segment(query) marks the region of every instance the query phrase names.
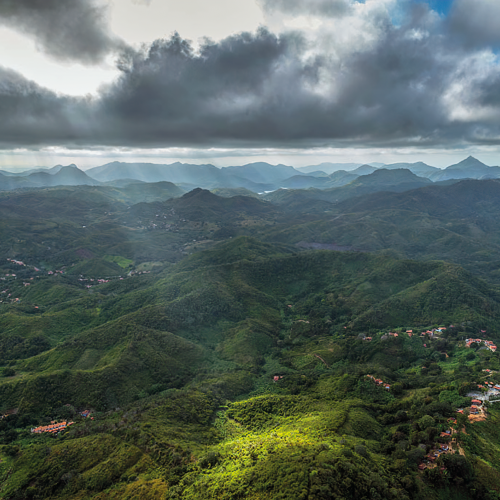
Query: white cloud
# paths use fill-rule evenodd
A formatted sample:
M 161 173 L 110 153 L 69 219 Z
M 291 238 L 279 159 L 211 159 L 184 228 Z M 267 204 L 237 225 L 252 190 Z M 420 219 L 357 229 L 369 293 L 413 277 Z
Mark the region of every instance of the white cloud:
M 77 63 L 62 62 L 52 59 L 45 54 L 36 50 L 35 41 L 11 29 L 0 27 L 0 62 L 3 67 L 12 69 L 20 73 L 30 80 L 36 81 L 40 85 L 57 92 L 76 96 L 90 94 L 96 94 L 101 85 L 113 81 L 120 74 L 113 63 L 112 59 L 96 67 L 85 66 Z
M 195 43 L 199 38 L 208 37 L 217 40 L 242 31 L 254 31 L 264 20 L 263 15 L 254 0 L 149 0 L 144 6 L 144 2 L 119 0 L 111 4 L 110 22 L 111 30 L 130 44 L 150 43 L 159 38 L 166 38 L 176 31 L 184 38 L 192 39 Z

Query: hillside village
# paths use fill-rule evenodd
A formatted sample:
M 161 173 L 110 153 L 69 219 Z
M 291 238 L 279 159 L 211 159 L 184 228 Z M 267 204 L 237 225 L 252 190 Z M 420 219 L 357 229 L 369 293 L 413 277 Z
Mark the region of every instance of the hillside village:
M 10 258 L 5 259 L 12 264 L 23 267 L 29 273 L 23 272 L 22 280 L 22 286 L 27 287 L 33 284 L 33 280 L 42 278 L 45 276 L 51 277 L 56 276 L 62 276 L 66 274 L 66 267 L 55 270 L 41 270 L 35 266 L 26 264 L 24 261 Z M 103 278 L 97 277 L 86 277 L 80 274 L 77 281 L 81 283 L 85 288 L 90 289 L 96 286 L 108 283 L 114 280 L 118 280 L 122 281 L 127 278 L 148 274 L 152 271 L 146 270 L 130 270 L 122 276 L 108 276 Z M 0 277 L 0 281 L 5 281 L 6 288 L 0 291 L 0 304 L 19 304 L 23 301 L 22 297 L 13 297 L 11 288 L 9 288 L 9 284 L 12 286 L 21 282 L 21 277 L 11 271 Z M 15 294 L 20 294 L 18 289 Z M 30 271 L 36 273 L 31 275 Z M 36 310 L 39 306 L 34 306 Z
M 457 413 L 468 415 L 471 422 L 478 421 L 487 417 L 487 411 L 483 402 L 493 403 L 500 400 L 500 384 L 485 380 L 482 382 L 474 382 L 478 390 L 470 392 L 466 395 L 472 399 L 471 406 L 467 408 L 457 408 Z M 385 341 L 392 337 L 397 338 L 402 335 L 412 338 L 415 334 L 414 329 L 405 329 L 401 328 L 394 331 L 390 331 L 386 333 L 380 331 L 377 335 L 380 341 Z M 469 349 L 475 342 L 478 346 L 484 345 L 483 349 L 486 348 L 495 353 L 497 348 L 494 342 L 490 340 L 475 338 L 466 338 L 464 346 Z M 447 328 L 443 326 L 439 327 L 435 327 L 424 330 L 417 336 L 423 339 L 437 339 Z M 365 376 L 372 381 L 378 386 L 390 391 L 392 385 L 370 374 Z M 485 376 L 490 377 L 498 372 L 489 369 L 484 369 Z M 374 340 L 375 336 L 367 336 L 363 334 L 359 336 L 364 340 L 370 342 Z M 480 330 L 481 335 L 486 335 L 486 330 Z M 427 344 L 423 342 L 422 346 L 427 349 Z M 453 324 L 449 328 L 455 328 Z M 449 355 L 445 353 L 446 357 Z
M 432 448 L 427 450 L 425 455 L 418 465 L 418 469 L 422 472 L 438 469 L 442 475 L 447 470 L 440 458 L 455 453 L 465 456 L 464 451 L 457 440 L 458 425 L 457 418 L 448 418 L 448 428 L 439 433 L 438 440 Z M 488 412 L 487 405 L 496 401 L 500 401 L 500 384 L 486 380 L 479 382 L 474 382 L 478 390 L 470 392 L 466 396 L 471 398 L 469 407 L 456 408 L 457 415 L 461 415 L 467 419 L 469 423 L 482 422 L 488 418 Z M 405 334 L 409 339 L 416 335 L 413 329 L 399 329 L 395 331 L 379 332 L 376 337 L 372 334 L 370 336 L 362 335 L 361 339 L 372 343 L 377 336 L 380 341 L 387 341 L 390 337 L 397 338 Z M 467 338 L 463 346 L 470 349 L 473 343 L 488 349 L 492 352 L 496 352 L 496 345 L 492 340 Z M 437 339 L 446 330 L 446 326 L 426 329 L 418 335 L 423 341 Z M 392 386 L 381 378 L 369 374 L 364 377 L 376 385 L 390 392 Z M 486 379 L 496 374 L 496 371 L 487 368 L 482 371 Z M 485 335 L 487 331 L 481 330 L 481 335 Z M 427 347 L 427 343 L 422 343 L 423 347 Z M 451 324 L 449 328 L 455 328 Z
M 466 344 L 466 347 L 470 348 L 472 344 L 472 343 L 476 343 L 480 345 L 483 343 L 490 351 L 495 352 L 496 352 L 497 346 L 493 343 L 495 342 L 487 340 L 481 339 L 473 339 L 469 338 L 465 340 Z
M 34 427 L 36 428 L 31 428 L 31 434 L 49 434 L 57 436 L 61 432 L 66 429 L 70 426 L 75 424 L 75 422 L 71 421 L 70 422 L 66 421 L 59 422 L 51 421 L 49 425 Z M 94 418 L 89 416 L 93 413 L 89 410 L 84 410 L 79 412 L 79 415 L 84 418 L 90 417 L 92 421 Z M 71 405 L 64 405 L 68 407 Z

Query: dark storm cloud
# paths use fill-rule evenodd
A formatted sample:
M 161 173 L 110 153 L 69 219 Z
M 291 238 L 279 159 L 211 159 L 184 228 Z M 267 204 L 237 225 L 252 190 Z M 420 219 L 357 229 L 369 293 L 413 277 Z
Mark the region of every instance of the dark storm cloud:
M 482 82 L 478 93 L 478 97 L 481 105 L 492 106 L 500 108 L 500 71 L 486 79 Z
M 77 60 L 84 63 L 95 63 L 101 61 L 109 52 L 119 48 L 124 44 L 111 35 L 107 27 L 106 12 L 105 8 L 91 0 L 0 0 L 0 23 L 11 28 L 22 32 L 34 39 L 40 49 L 54 57 L 63 60 Z
M 497 0 L 455 0 L 449 15 L 448 23 L 450 32 L 454 37 L 458 41 L 472 47 L 492 46 L 496 47 L 500 46 L 500 2 Z
M 263 28 L 254 34 L 241 33 L 217 42 L 207 42 L 196 50 L 179 35 L 155 42 L 144 51 L 128 52 L 120 61 L 121 77 L 94 100 L 59 97 L 11 73 L 0 71 L 0 137 L 6 145 L 59 144 L 69 146 L 111 145 L 134 147 L 204 146 L 239 147 L 288 146 L 299 147 L 322 146 L 402 146 L 406 145 L 445 146 L 467 142 L 491 144 L 500 142 L 500 101 L 498 97 L 499 72 L 474 49 L 444 36 L 448 29 L 447 21 L 437 17 L 424 5 L 416 5 L 400 26 L 394 26 L 389 18 L 377 20 L 377 38 L 360 49 L 336 57 L 299 33 L 274 34 Z M 489 107 L 487 121 L 481 107 Z M 461 106 L 467 108 L 465 113 L 455 113 Z
M 90 102 L 86 100 L 62 97 L 37 85 L 15 72 L 0 67 L 0 146 L 4 148 L 21 146 L 42 145 L 57 143 L 71 143 L 84 137 L 89 138 L 88 129 L 93 119 Z
M 450 60 L 438 37 L 415 38 L 414 31 L 425 27 L 425 15 L 419 13 L 406 28 L 395 28 L 388 23 L 383 36 L 368 50 L 356 53 L 344 59 L 341 65 L 325 56 L 304 57 L 304 52 L 310 48 L 300 35 L 290 34 L 278 37 L 264 30 L 255 35 L 242 34 L 203 47 L 195 54 L 188 43 L 177 36 L 167 41 L 157 41 L 144 57 L 137 56 L 126 65 L 126 72 L 119 83 L 111 88 L 101 102 L 109 127 L 136 144 L 190 145 L 212 143 L 228 145 L 249 143 L 270 145 L 327 143 L 331 141 L 348 141 L 357 140 L 386 143 L 402 141 L 439 141 L 454 130 L 464 128 L 449 123 L 448 112 L 441 99 L 456 61 Z M 333 84 L 333 91 L 322 91 L 322 86 Z
M 303 99 L 301 87 L 307 81 L 316 78 L 314 69 L 297 60 L 304 44 L 300 37 L 292 34 L 280 38 L 261 29 L 256 35 L 245 33 L 230 37 L 218 43 L 207 43 L 196 54 L 189 43 L 176 35 L 170 39 L 154 42 L 145 57 L 137 55 L 123 66 L 127 68 L 121 80 L 102 98 L 102 113 L 111 118 L 112 123 L 121 124 L 121 132 L 144 141 L 193 143 L 214 140 L 251 140 L 290 134 L 281 128 L 286 115 L 295 108 L 294 99 Z
M 351 0 L 311 0 L 307 1 L 301 0 L 257 0 L 264 10 L 271 13 L 275 12 L 286 13 L 294 15 L 301 14 L 310 14 L 322 16 L 330 16 L 334 17 L 346 15 L 351 10 L 352 6 Z

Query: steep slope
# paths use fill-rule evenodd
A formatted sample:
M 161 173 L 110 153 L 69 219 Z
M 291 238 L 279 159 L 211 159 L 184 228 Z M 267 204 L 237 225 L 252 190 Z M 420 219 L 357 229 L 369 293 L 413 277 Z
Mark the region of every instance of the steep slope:
M 347 172 L 343 170 L 338 171 L 333 173 L 329 175 L 329 179 L 327 182 L 328 185 L 325 187 L 339 187 L 347 184 L 356 179 L 360 174 L 356 174 L 352 172 Z

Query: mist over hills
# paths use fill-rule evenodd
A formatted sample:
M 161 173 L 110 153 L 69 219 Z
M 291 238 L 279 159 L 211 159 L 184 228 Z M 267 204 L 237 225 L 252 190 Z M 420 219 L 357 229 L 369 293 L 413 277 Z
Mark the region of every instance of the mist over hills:
M 295 168 L 284 165 L 273 165 L 263 162 L 252 163 L 244 165 L 219 168 L 209 164 L 201 165 L 175 163 L 167 165 L 147 163 L 134 163 L 114 162 L 90 169 L 83 172 L 74 165 L 64 166 L 58 165 L 49 169 L 35 169 L 18 174 L 11 172 L 0 172 L 0 190 L 10 190 L 22 188 L 47 187 L 61 185 L 99 185 L 103 184 L 121 187 L 134 182 L 154 183 L 159 182 L 171 182 L 188 191 L 198 187 L 206 189 L 246 189 L 255 193 L 263 193 L 277 190 L 281 188 L 294 189 L 317 189 L 326 190 L 347 185 L 359 177 L 368 175 L 384 169 L 393 171 L 403 169 L 434 182 L 448 182 L 460 179 L 487 179 L 500 177 L 500 167 L 489 167 L 474 158 L 470 157 L 461 162 L 443 169 L 432 167 L 422 162 L 413 163 L 379 164 L 332 164 L 328 163 L 306 167 Z M 388 186 L 399 184 L 403 190 L 403 183 L 399 182 L 397 176 L 402 174 L 395 174 L 395 178 L 391 180 L 387 176 Z
M 38 187 L 87 185 L 94 186 L 101 183 L 87 175 L 84 171 L 80 170 L 77 166 L 72 164 L 67 166 L 57 166 L 50 169 L 39 169 L 23 175 L 17 175 L 0 173 L 0 190 L 11 190 L 21 188 L 33 188 Z
M 293 210 L 297 210 L 299 205 L 296 201 L 308 199 L 312 201 L 320 201 L 335 204 L 346 199 L 380 191 L 401 192 L 432 184 L 431 180 L 417 176 L 407 169 L 397 169 L 393 170 L 379 169 L 374 169 L 373 172 L 366 175 L 360 175 L 350 182 L 345 184 L 341 183 L 341 187 L 335 187 L 323 189 L 318 188 L 301 190 L 277 190 L 263 196 L 263 198 L 286 208 L 291 206 Z M 321 203 L 321 209 L 326 208 Z
M 434 181 L 454 179 L 463 179 L 467 178 L 478 179 L 500 178 L 500 167 L 489 167 L 473 157 L 470 156 L 457 164 L 452 165 L 440 172 L 435 172 L 431 174 L 429 178 Z

